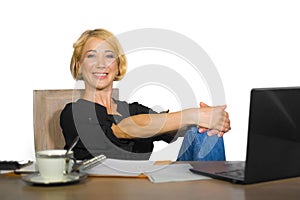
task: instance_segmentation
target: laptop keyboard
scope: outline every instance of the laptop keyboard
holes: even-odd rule
[[[245,175],[245,173],[244,169],[235,169],[237,170],[226,171],[215,173],[218,174],[228,177],[233,178],[244,179]]]

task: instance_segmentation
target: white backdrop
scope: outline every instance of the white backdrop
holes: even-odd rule
[[[1,69],[2,75],[0,80],[1,94],[0,114],[1,118],[0,145],[0,160],[7,159],[30,159],[34,157],[32,95],[33,89],[57,89],[74,88],[74,82],[69,71],[69,63],[72,52],[72,44],[85,29],[104,28],[118,34],[128,31],[141,28],[159,28],[171,30],[182,34],[199,44],[213,61],[222,79],[226,97],[226,102],[232,123],[232,130],[224,136],[228,160],[243,160],[245,157],[250,89],[254,87],[289,86],[298,86],[300,82],[298,70],[300,63],[300,15],[298,2],[289,0],[252,1],[230,0],[190,1],[162,0],[141,1],[137,0],[125,1],[110,0],[106,1],[76,0],[64,1],[12,0],[0,2],[1,35],[0,40]],[[140,88],[132,97],[132,101],[137,100],[150,106],[158,105],[163,108],[175,111],[177,107],[172,95],[158,86]],[[161,53],[148,51],[129,55],[129,71],[138,65],[156,63],[171,66],[173,61]],[[201,89],[201,81],[191,85],[196,92],[197,100],[210,103],[209,95]],[[157,96],[153,97],[154,89]],[[187,72],[184,76],[190,77]]]

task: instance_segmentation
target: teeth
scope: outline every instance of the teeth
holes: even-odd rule
[[[104,73],[94,73],[94,75],[102,77],[100,76],[106,76],[108,74]]]

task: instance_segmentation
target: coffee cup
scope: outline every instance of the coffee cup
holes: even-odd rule
[[[67,150],[53,149],[55,150],[44,150],[36,152],[36,161],[37,165],[40,175],[44,180],[51,181],[56,181],[63,180],[64,176],[70,172],[75,161],[73,157],[73,153],[71,150],[66,156]]]

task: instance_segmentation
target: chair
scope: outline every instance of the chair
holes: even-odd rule
[[[65,143],[61,128],[60,127],[60,113],[67,103],[75,101],[83,95],[85,89],[64,89],[60,90],[33,90],[33,117],[34,133],[35,151],[50,149],[63,149]],[[119,92],[117,88],[113,88],[113,97],[118,100],[119,97]]]

